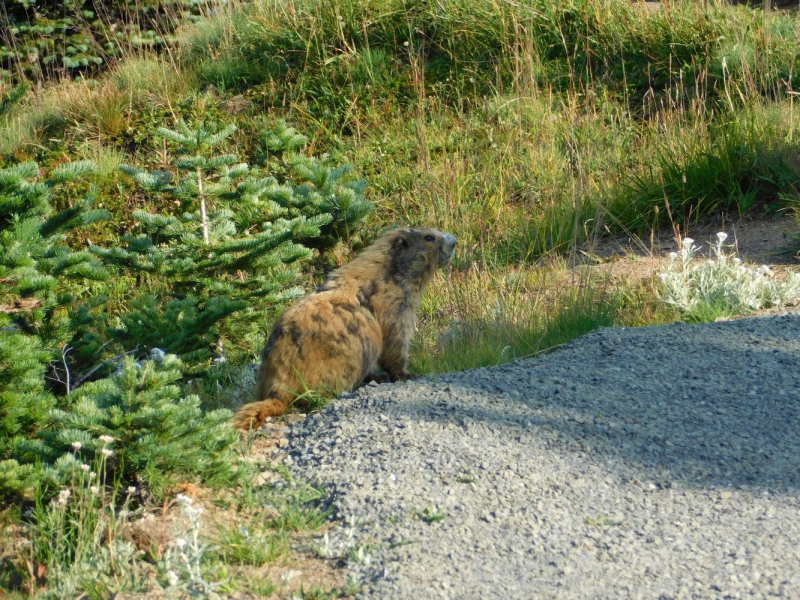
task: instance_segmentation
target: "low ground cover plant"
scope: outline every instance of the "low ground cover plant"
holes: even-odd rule
[[[670,253],[667,268],[659,276],[662,286],[660,296],[664,302],[676,308],[685,319],[692,322],[712,321],[716,318],[743,314],[765,308],[784,306],[800,297],[800,274],[791,271],[783,280],[776,277],[767,265],[754,268],[743,263],[731,245],[725,245],[727,234],[720,231],[711,247],[714,256],[705,261],[698,258],[698,247],[690,237],[683,238],[681,251]]]

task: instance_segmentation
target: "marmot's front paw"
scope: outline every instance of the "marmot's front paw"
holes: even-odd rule
[[[382,384],[386,383],[412,380],[420,377],[418,374],[408,373],[403,373],[394,375],[382,373],[380,374],[371,374],[364,378],[362,385],[369,384],[370,382],[374,382],[378,384]]]
[[[363,379],[362,385],[367,384],[374,382],[380,384],[396,381],[390,375],[386,374],[371,374]]]
[[[416,379],[420,376],[413,373],[408,373],[403,373],[392,377],[391,380],[396,382],[397,381],[408,381]]]

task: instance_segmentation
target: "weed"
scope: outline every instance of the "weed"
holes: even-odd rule
[[[110,487],[104,484],[108,479],[108,460],[114,453],[109,447],[114,440],[108,436],[101,436],[102,450],[96,454],[91,465],[82,463],[71,455],[61,462],[72,469],[71,485],[63,488],[53,500],[45,504],[40,490],[28,527],[30,537],[25,549],[20,554],[25,571],[21,574],[28,589],[34,590],[46,575],[48,593],[56,597],[73,596],[82,591],[96,597],[105,593],[138,592],[146,588],[147,570],[137,559],[135,547],[120,534],[132,515],[131,503],[137,490],[133,487],[121,491],[116,480]],[[72,448],[75,456],[80,451],[82,444],[74,441]]]
[[[317,586],[314,586],[306,590],[301,583],[297,593],[292,597],[304,600],[331,600],[351,595],[356,592],[347,592],[348,589],[360,589],[355,587],[345,588],[345,590],[341,590],[334,588],[330,588],[330,589]]]
[[[228,564],[246,565],[257,568],[272,562],[288,554],[288,533],[283,530],[274,531],[264,522],[249,526],[240,523],[227,526],[220,526],[214,539],[215,551],[222,560]]]
[[[360,592],[362,586],[353,576],[349,576],[342,591],[342,595],[346,597],[354,596]]]
[[[195,507],[192,499],[187,496],[179,494],[177,499],[181,506],[183,515],[186,521],[186,527],[176,531],[176,538],[165,552],[161,567],[162,577],[166,584],[165,589],[172,593],[182,590],[193,597],[212,600],[216,600],[220,597],[217,591],[222,583],[210,579],[205,572],[203,557],[212,548],[200,539],[202,524],[201,516],[205,510],[201,507]]]
[[[321,541],[312,545],[312,549],[315,555],[319,558],[333,558],[339,555],[330,540],[328,532],[326,532],[323,536]]]
[[[244,579],[244,587],[251,593],[261,597],[268,597],[274,594],[278,590],[278,586],[270,580],[259,574],[257,575],[246,576]]]
[[[271,515],[266,523],[267,527],[276,530],[290,532],[298,532],[315,531],[319,529],[326,523],[331,511],[327,509],[322,509],[320,501],[324,495],[324,490],[289,479],[284,482],[279,482],[274,485],[267,485],[257,488],[253,495],[253,507],[259,507],[266,508]]]
[[[323,386],[318,388],[313,389],[308,387],[300,374],[296,372],[301,387],[303,391],[298,393],[290,390],[286,390],[295,396],[289,405],[303,407],[312,412],[320,410],[332,401],[336,396],[335,392]]]
[[[321,491],[318,495],[295,495],[281,507],[280,513],[271,523],[273,527],[294,532],[309,531],[315,531],[324,525],[330,512],[329,510],[322,510],[313,504],[321,497]]]
[[[352,563],[362,565],[360,564],[368,565],[371,561],[370,553],[373,549],[372,545],[368,544],[359,544],[348,549],[347,557],[348,561]]]
[[[437,509],[433,509],[427,506],[424,510],[420,511],[415,511],[414,516],[418,519],[424,522],[429,524],[442,521],[446,516]]]
[[[623,524],[623,521],[618,521],[598,513],[596,517],[586,517],[585,521],[587,525],[594,527],[604,527],[619,526]]]

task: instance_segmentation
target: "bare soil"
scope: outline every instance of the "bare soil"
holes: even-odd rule
[[[788,250],[794,236],[800,236],[800,230],[794,217],[783,214],[765,219],[746,215],[732,220],[721,214],[703,223],[682,227],[678,230],[667,228],[653,231],[650,236],[641,238],[635,235],[609,236],[592,240],[580,249],[580,262],[584,264],[595,264],[596,270],[607,274],[613,279],[626,279],[634,281],[651,277],[662,270],[669,253],[679,250],[679,240],[688,237],[694,239],[696,244],[701,246],[700,255],[707,256],[718,232],[722,231],[728,234],[728,243],[732,244],[744,262],[756,265],[768,265],[778,274],[797,269],[800,263],[795,253]]]

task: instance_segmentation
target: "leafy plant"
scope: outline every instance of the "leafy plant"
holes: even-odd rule
[[[262,523],[249,526],[239,523],[228,527],[220,527],[214,539],[219,557],[228,564],[241,564],[259,568],[287,554],[289,549],[287,532],[283,530],[274,531]]]
[[[70,74],[92,75],[129,49],[160,49],[176,41],[175,31],[179,25],[196,21],[205,7],[216,4],[215,0],[162,0],[158,2],[141,4],[132,0],[114,0],[107,2],[92,0],[10,0],[0,15],[0,77],[39,78]]]
[[[427,507],[421,511],[415,511],[415,517],[421,520],[426,523],[430,524],[444,520],[445,516],[442,512],[435,508]]]
[[[185,526],[178,528],[176,538],[170,545],[165,553],[161,566],[163,587],[171,593],[183,590],[192,597],[216,600],[221,597],[216,590],[220,588],[221,582],[210,580],[205,571],[204,558],[210,549],[208,543],[201,539],[203,508],[194,506],[194,501],[186,495],[178,494],[177,499],[181,506],[182,514],[186,522]]]

